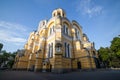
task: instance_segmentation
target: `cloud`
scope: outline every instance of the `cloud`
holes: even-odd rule
[[[93,2],[93,0],[82,0],[78,3],[77,7],[76,11],[77,9],[77,11],[82,13],[84,15],[88,15],[90,17],[96,16],[102,13],[103,9],[103,7],[98,5]]]
[[[25,39],[26,35],[30,32],[27,31],[27,27],[20,24],[3,21],[0,21],[0,41],[5,42],[13,44],[12,45],[17,43],[17,44],[21,43],[25,43],[26,41],[26,37]]]
[[[26,39],[18,37],[16,37],[12,34],[8,34],[5,32],[4,34],[1,30],[0,32],[1,33],[0,36],[0,40],[4,41],[11,42],[14,44],[14,43],[18,43],[21,42],[19,43],[24,42],[26,41]]]
[[[2,21],[0,21],[0,27],[3,28],[15,30],[26,31],[25,26],[24,26],[20,24],[13,23]]]

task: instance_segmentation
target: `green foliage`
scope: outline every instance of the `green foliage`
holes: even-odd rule
[[[116,67],[120,67],[120,37],[116,37],[112,39],[114,40],[111,41],[111,43],[110,47],[105,47],[107,48],[100,47],[100,49],[98,51],[100,59],[104,62],[107,62],[109,66]]]
[[[116,51],[116,54],[119,58],[120,56],[120,49],[117,53]]]
[[[0,52],[2,50],[3,46],[2,42],[1,44],[0,42]]]
[[[99,55],[101,57],[102,61],[108,61],[110,57],[109,54],[110,54],[110,50],[107,46],[106,48],[100,47],[99,51],[98,49]]]
[[[17,53],[16,52],[10,53],[11,52],[7,52],[4,50],[0,52],[3,54],[0,54],[0,66],[7,61],[8,63],[3,66],[5,66],[9,68],[12,68],[13,62],[14,64],[14,59]]]
[[[113,38],[113,40],[111,42],[111,48],[110,46],[111,50],[112,50],[116,52],[119,50],[120,50],[120,38],[118,37],[117,37]]]
[[[113,40],[111,42],[111,44],[110,49],[111,47],[112,52],[116,54],[116,57],[120,57],[120,38],[118,37],[117,37],[113,38]]]

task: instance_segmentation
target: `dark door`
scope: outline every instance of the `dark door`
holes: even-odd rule
[[[96,68],[100,68],[100,64],[98,59],[96,58],[94,58],[95,64],[96,64]]]
[[[50,63],[50,73],[52,69],[52,65]]]
[[[35,65],[32,65],[31,67],[31,71],[34,71]]]
[[[79,62],[81,61],[77,62],[78,69],[81,69],[81,62]]]

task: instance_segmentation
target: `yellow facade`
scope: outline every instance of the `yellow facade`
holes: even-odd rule
[[[37,31],[31,32],[28,40],[24,47],[25,49],[17,54],[13,68],[16,69],[32,70],[36,71],[40,71],[44,72],[49,71],[58,73],[65,72],[73,70],[82,69],[94,69],[98,67],[98,59],[97,52],[94,47],[94,43],[91,43],[88,38],[86,34],[82,32],[82,28],[80,24],[78,24],[78,22],[74,20],[72,21],[70,21],[67,19],[65,11],[62,9],[58,8],[52,12],[52,18],[48,20],[44,20],[40,21]]]

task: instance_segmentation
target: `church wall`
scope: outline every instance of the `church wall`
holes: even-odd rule
[[[27,70],[28,61],[23,59],[23,58],[19,60],[16,64],[16,68],[19,70]]]
[[[55,72],[64,72],[79,69],[87,69],[96,68],[95,63],[93,56],[93,53],[96,54],[96,50],[95,49],[91,49],[93,48],[92,45],[85,36],[83,36],[82,28],[74,19],[71,23],[66,17],[66,15],[62,9],[59,9],[54,11],[53,10],[52,17],[48,22],[45,20],[40,22],[38,30],[31,33],[27,42],[25,45],[25,49],[26,49],[25,55],[19,58],[18,57],[19,61],[14,64],[14,67],[18,69],[24,69],[33,70],[33,69],[41,71],[46,71],[44,70]],[[48,45],[50,44],[53,43],[53,57],[49,57],[48,59]],[[65,56],[65,41],[69,47],[70,44],[70,56],[68,57]],[[60,53],[59,50],[57,53],[56,49],[57,49],[55,45],[57,44],[58,43],[62,44],[62,45]],[[64,27],[65,27],[67,31],[65,33],[64,31]],[[41,52],[37,52],[40,50],[41,50]],[[97,56],[97,55],[95,56],[96,58]],[[31,60],[30,58],[31,55]],[[49,61],[44,61],[47,60]],[[69,33],[66,33],[67,32]],[[78,64],[79,63],[81,64]]]

